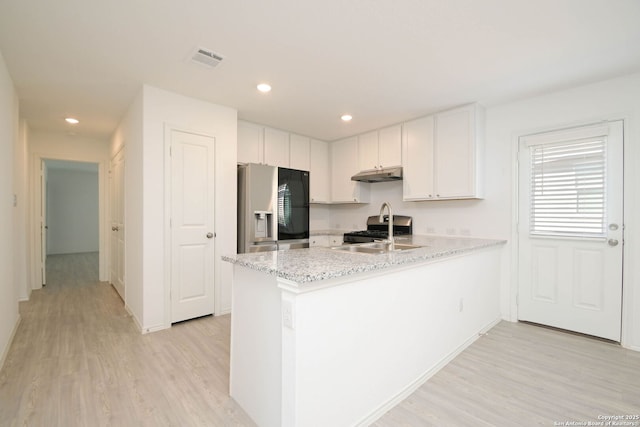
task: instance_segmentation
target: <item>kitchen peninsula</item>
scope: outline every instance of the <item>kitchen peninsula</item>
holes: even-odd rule
[[[316,248],[227,256],[224,260],[234,263],[234,274],[231,337],[230,394],[260,426],[367,425],[403,399],[500,319],[499,300],[500,266],[504,241],[480,239],[413,236],[397,239],[398,243],[418,245],[418,249],[372,255],[328,248]]]

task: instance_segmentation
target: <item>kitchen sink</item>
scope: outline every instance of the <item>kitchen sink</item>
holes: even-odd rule
[[[372,243],[366,243],[346,245],[333,247],[331,249],[349,252],[373,254],[382,254],[390,252],[388,243],[382,242],[374,242]],[[417,249],[425,246],[421,246],[401,243],[397,243],[396,242],[394,252],[396,252]]]

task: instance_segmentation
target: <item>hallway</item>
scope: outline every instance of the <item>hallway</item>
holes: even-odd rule
[[[86,252],[88,253],[64,254],[51,254],[47,256],[46,265],[47,287],[52,290],[55,288],[59,290],[70,287],[73,288],[94,284],[98,282],[98,262],[99,252]]]
[[[177,325],[168,330],[142,335],[137,331],[120,298],[110,284],[97,281],[97,254],[50,255],[48,262],[48,285],[32,293],[30,301],[20,303],[21,322],[0,376],[0,426],[133,426],[193,426],[254,425],[228,396],[229,348],[229,316],[209,317]]]

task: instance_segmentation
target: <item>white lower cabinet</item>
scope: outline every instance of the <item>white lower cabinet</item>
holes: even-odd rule
[[[483,111],[476,103],[404,123],[403,129],[403,200],[440,200],[481,198],[481,168],[483,140]]]
[[[311,236],[309,240],[309,246],[312,247],[328,247],[329,245],[329,236],[327,235],[318,235],[316,236]]]
[[[332,235],[328,236],[329,242],[329,246],[338,246],[343,244],[343,235],[341,234],[339,235]]]
[[[343,244],[343,235],[316,235],[310,237],[309,242],[309,247],[328,247],[339,246]]]

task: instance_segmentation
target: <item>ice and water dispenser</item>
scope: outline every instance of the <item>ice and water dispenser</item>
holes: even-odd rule
[[[267,211],[254,211],[254,223],[255,239],[273,239],[273,212]]]

